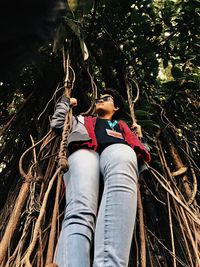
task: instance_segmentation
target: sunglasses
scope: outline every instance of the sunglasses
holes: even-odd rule
[[[111,96],[106,96],[96,99],[95,100],[96,105],[97,104],[103,102],[101,101],[106,102],[114,99],[113,98],[112,96]]]

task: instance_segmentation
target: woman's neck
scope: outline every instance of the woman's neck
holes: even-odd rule
[[[104,114],[106,115],[98,116],[98,118],[108,120],[112,121],[110,120],[112,120],[112,116],[108,114]]]
[[[97,113],[97,117],[101,119],[110,120],[112,120],[113,115],[114,114],[110,112],[106,112],[103,110],[99,110]]]

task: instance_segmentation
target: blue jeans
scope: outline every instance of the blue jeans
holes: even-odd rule
[[[73,153],[69,158],[69,171],[64,175],[64,179],[66,187],[66,206],[64,218],[60,235],[55,254],[55,261],[59,267],[124,267],[128,266],[129,254],[135,221],[137,205],[137,189],[138,171],[136,154],[132,148],[127,145],[121,144],[114,144],[107,147],[100,156],[94,150],[81,149]],[[100,171],[104,180],[104,188],[99,208],[98,206]],[[94,257],[93,266],[90,260],[90,250],[93,238],[94,236]]]

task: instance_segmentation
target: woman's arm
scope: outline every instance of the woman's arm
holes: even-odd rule
[[[52,117],[51,124],[51,128],[55,130],[62,130],[62,129],[64,125],[66,114],[69,111],[70,107],[73,107],[77,105],[77,100],[74,98],[68,98],[65,96],[64,95],[61,99],[61,101],[57,103],[55,111]]]

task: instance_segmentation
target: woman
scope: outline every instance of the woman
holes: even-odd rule
[[[124,267],[128,266],[129,255],[136,214],[137,202],[138,160],[150,161],[150,155],[138,138],[129,128],[125,122],[117,120],[123,107],[123,101],[120,95],[117,91],[110,89],[105,89],[99,99],[96,99],[96,117],[89,116],[73,118],[73,123],[72,130],[68,139],[69,159],[69,170],[64,176],[64,180],[66,187],[66,205],[64,219],[62,224],[62,228],[55,254],[55,262],[60,267],[88,267],[92,265],[94,267]],[[60,103],[58,103],[54,114],[52,118],[51,127],[57,130],[63,128],[65,116],[69,108],[77,105],[76,99],[63,97]],[[91,264],[90,257],[90,249],[94,239],[94,260]],[[100,179],[103,179],[104,188],[101,196],[99,198],[99,189]],[[141,131],[139,125],[134,125],[137,129],[141,137]]]

